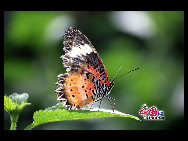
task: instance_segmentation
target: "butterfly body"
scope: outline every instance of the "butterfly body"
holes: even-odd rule
[[[60,86],[55,90],[58,96],[57,101],[65,101],[65,104],[68,109],[79,109],[83,107],[88,104],[93,103],[97,101],[101,101],[105,96],[110,100],[114,99],[108,96],[108,95],[114,86],[114,82],[109,82],[107,72],[102,60],[94,47],[85,35],[75,28],[71,27],[66,30],[64,37],[64,43],[63,41],[64,47],[65,55],[61,56],[63,61],[63,65],[66,69],[66,73],[58,75],[58,81],[56,84]]]

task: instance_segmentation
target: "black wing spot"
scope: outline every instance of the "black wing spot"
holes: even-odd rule
[[[93,51],[92,53],[90,53],[89,57],[88,55],[89,59],[89,60],[91,64],[91,66],[94,66],[98,61],[99,60],[97,54],[96,55]]]
[[[77,104],[76,108],[80,109],[80,106],[78,105]]]
[[[88,94],[86,92],[86,96],[88,99]]]
[[[86,73],[86,76],[88,80],[89,78],[89,73]]]

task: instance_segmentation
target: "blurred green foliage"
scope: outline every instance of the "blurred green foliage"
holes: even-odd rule
[[[48,107],[57,103],[54,91],[56,87],[57,75],[65,72],[60,57],[64,53],[62,49],[63,34],[68,27],[73,26],[79,29],[88,37],[99,53],[107,69],[110,81],[121,65],[122,69],[118,75],[122,74],[132,69],[139,67],[140,69],[115,81],[115,86],[110,95],[117,100],[116,110],[142,118],[139,114],[142,105],[146,103],[149,107],[155,105],[160,110],[164,111],[165,117],[164,121],[143,121],[138,123],[134,120],[121,118],[116,118],[81,120],[71,122],[67,121],[60,123],[53,123],[35,128],[35,130],[44,129],[130,129],[180,129],[184,128],[184,11],[153,11],[143,12],[150,20],[153,26],[147,29],[147,31],[153,31],[151,35],[146,37],[142,34],[138,36],[134,33],[119,29],[115,23],[112,15],[115,11],[94,12],[86,11],[55,11],[51,12],[45,11],[12,11],[4,13],[4,93],[7,95],[14,93],[28,93],[30,96],[29,102],[33,104],[21,113],[19,120],[18,128],[22,129],[32,122],[32,116],[34,111]],[[9,129],[9,116],[4,112],[4,129]],[[110,109],[110,103],[105,101],[102,103]],[[122,22],[122,26],[126,25]]]

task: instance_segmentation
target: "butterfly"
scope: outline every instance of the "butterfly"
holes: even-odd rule
[[[109,96],[110,93],[114,86],[114,79],[110,82],[108,79],[107,71],[102,60],[94,47],[86,36],[82,32],[77,29],[73,27],[70,27],[65,31],[63,44],[64,46],[63,50],[65,51],[65,55],[62,55],[61,57],[63,61],[63,65],[66,69],[66,73],[60,74],[58,76],[58,82],[55,84],[59,87],[54,91],[57,95],[57,100],[61,102],[64,101],[64,105],[66,106],[68,110],[73,109],[79,109],[87,105],[95,102],[100,101],[99,109],[103,98],[106,97],[110,101],[113,111],[116,103],[115,99]],[[112,105],[112,101],[114,101],[113,107]],[[91,109],[92,105],[90,108]]]

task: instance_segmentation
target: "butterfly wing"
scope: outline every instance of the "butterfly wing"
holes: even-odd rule
[[[75,109],[75,108],[79,109],[82,107],[95,101],[96,99],[95,94],[94,96],[95,91],[98,86],[100,82],[99,78],[98,78],[94,76],[90,73],[80,68],[76,68],[78,69],[70,70],[68,74],[60,74],[58,77],[58,85],[60,85],[60,86],[57,90],[56,88],[56,92],[58,95],[58,100],[61,101],[65,101],[65,105],[69,108],[67,109]],[[95,81],[96,83],[93,82]]]
[[[96,50],[86,36],[83,34],[78,30],[74,28],[70,27],[65,33],[64,38],[64,43],[63,41],[65,54],[66,55],[62,56],[63,64],[66,69],[67,73],[62,74],[58,75],[58,81],[56,84],[60,86],[54,91],[58,94],[58,100],[61,101],[65,101],[65,105],[69,108],[67,109],[73,109],[77,108],[78,109],[88,104],[97,100],[96,94],[102,93],[101,87],[104,83],[108,85],[109,87],[109,84],[107,72],[105,67]]]
[[[91,73],[96,76],[101,80],[101,84],[104,83],[106,83],[109,87],[108,75],[105,67],[99,55],[94,47],[85,35],[83,34],[78,30],[75,28],[71,27],[66,30],[64,37],[65,38],[64,43],[63,41],[65,54],[66,55],[62,56],[64,68],[65,67],[67,68],[67,72],[75,68],[81,68]]]

